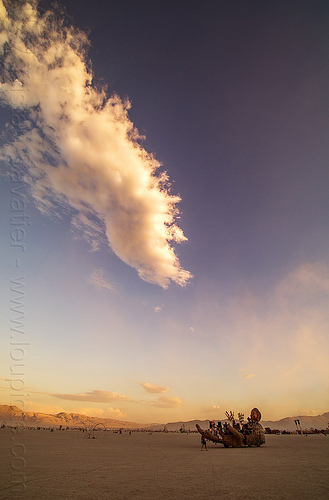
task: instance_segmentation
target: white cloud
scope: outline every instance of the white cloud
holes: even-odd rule
[[[154,307],[154,312],[156,312],[156,313],[161,311],[162,310],[162,306],[158,306]]]
[[[152,393],[164,393],[169,391],[169,388],[167,387],[157,385],[148,383],[140,383],[140,384],[147,392]]]
[[[101,234],[119,258],[137,271],[142,279],[166,288],[171,280],[183,287],[191,277],[190,273],[182,268],[171,242],[181,242],[187,239],[176,223],[180,197],[171,193],[167,174],[160,170],[161,164],[141,146],[141,138],[128,117],[130,102],[121,100],[117,95],[108,96],[105,90],[97,90],[93,84],[93,76],[86,63],[85,50],[88,43],[86,36],[70,27],[65,27],[49,12],[39,15],[33,3],[11,7],[8,17],[0,0],[4,28],[0,35],[1,50],[4,54],[3,81],[0,92],[3,101],[23,111],[27,118],[20,123],[13,146],[7,145],[3,152],[3,157],[28,168],[27,180],[38,207],[46,213],[58,211],[59,204],[70,208],[75,228],[83,231],[95,250]],[[2,46],[7,41],[5,54]]]
[[[100,269],[95,269],[88,277],[88,282],[94,286],[97,290],[101,290],[103,288],[107,289],[110,291],[115,291],[115,286],[108,281],[104,276],[104,271]]]

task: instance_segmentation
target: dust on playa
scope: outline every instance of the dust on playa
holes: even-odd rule
[[[271,499],[290,500],[329,499],[328,465],[329,461],[329,436],[319,435],[267,435],[265,444],[260,448],[249,448],[225,449],[222,445],[208,444],[208,451],[201,451],[200,434],[130,432],[115,433],[107,431],[92,435],[76,430],[55,431],[45,430],[20,430],[14,435],[10,428],[0,429],[0,498],[15,499],[108,499],[202,499],[267,500]]]

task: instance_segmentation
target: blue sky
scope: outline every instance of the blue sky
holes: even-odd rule
[[[3,404],[16,403],[27,411],[70,411],[143,422],[201,418],[224,418],[225,409],[248,412],[257,405],[266,419],[328,411],[328,296],[329,292],[328,171],[328,6],[326,2],[216,2],[111,2],[78,0],[59,3],[67,9],[57,15],[65,24],[47,18],[52,1],[23,7],[13,24],[1,3],[1,43],[6,55],[1,90],[2,163],[1,190],[2,272],[1,295],[2,339],[0,384]],[[13,331],[18,316],[12,301],[19,301],[21,327]],[[13,216],[27,216],[18,233]],[[52,43],[41,45],[44,31]],[[87,35],[70,30],[72,24]]]

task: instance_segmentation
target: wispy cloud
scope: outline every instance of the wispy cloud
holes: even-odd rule
[[[84,393],[72,394],[51,394],[51,396],[64,400],[79,401],[84,401],[98,403],[106,403],[114,401],[133,401],[129,397],[118,393],[106,391],[98,390],[94,390],[89,392]]]
[[[176,408],[181,406],[182,405],[182,401],[180,398],[176,397],[160,396],[157,401],[151,403],[151,405],[160,408]]]
[[[114,291],[116,290],[114,285],[107,280],[104,276],[104,271],[100,269],[95,269],[88,277],[88,282],[94,286],[97,290],[106,289],[110,291]]]
[[[147,392],[152,393],[165,393],[169,391],[169,388],[164,386],[154,385],[156,384],[144,383],[140,383],[140,384]]]
[[[312,263],[305,263],[291,272],[278,283],[276,290],[276,294],[278,298],[285,301],[289,300],[299,304],[306,301],[308,302],[327,297],[329,293],[329,270],[327,265],[316,262]]]
[[[310,263],[305,263],[290,273],[280,282],[279,289],[284,290],[295,291],[300,287],[309,289],[310,291],[321,290],[329,292],[329,276],[328,267],[322,263],[316,262]]]
[[[95,87],[90,65],[86,59],[86,49],[89,43],[84,33],[65,25],[60,16],[49,11],[39,14],[36,1],[11,5],[8,13],[0,0],[1,21],[0,30],[0,50],[2,54],[2,81],[0,95],[3,102],[21,111],[22,119],[19,128],[12,132],[13,138],[2,154],[4,158],[28,169],[27,179],[37,206],[46,213],[57,212],[59,204],[70,209],[75,227],[83,231],[95,250],[101,234],[118,257],[136,270],[142,279],[166,288],[172,281],[184,287],[192,275],[182,268],[172,244],[187,240],[177,223],[179,196],[171,194],[168,177],[158,160],[141,146],[142,138],[130,120],[128,114],[130,103]]]
[[[254,377],[257,375],[253,374],[245,374],[244,377],[245,379],[249,379]]]

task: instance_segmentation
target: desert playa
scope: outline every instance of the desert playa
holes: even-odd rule
[[[329,452],[329,437],[322,434],[305,436],[297,435],[268,435],[264,446],[257,448],[226,449],[222,446],[208,443],[208,451],[200,451],[200,435],[195,433],[188,434],[153,432],[95,432],[95,438],[76,430],[21,430],[15,433],[9,428],[0,429],[1,498],[52,499],[186,499],[233,499],[238,500],[293,499],[304,500],[329,498],[329,479],[328,474]],[[20,475],[25,478],[25,488],[15,484]]]

